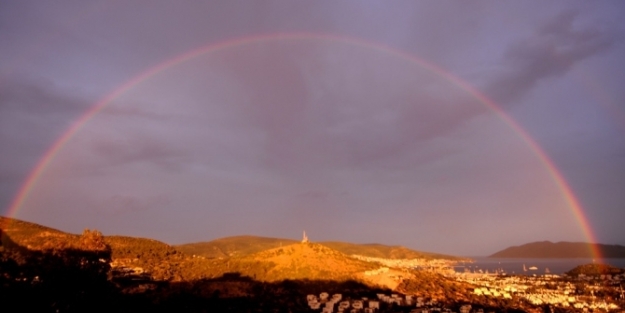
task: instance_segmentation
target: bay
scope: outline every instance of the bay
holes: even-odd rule
[[[546,273],[546,268],[550,274],[562,274],[580,265],[596,263],[606,264],[621,268],[625,268],[625,259],[609,259],[595,260],[588,258],[545,259],[531,258],[499,258],[477,257],[471,257],[473,262],[458,263],[453,269],[457,272],[463,272],[467,271],[474,272],[487,272],[491,273],[502,270],[507,274],[524,274],[529,275],[534,274],[541,275]],[[529,268],[537,268],[531,270]],[[526,270],[524,272],[524,265]]]

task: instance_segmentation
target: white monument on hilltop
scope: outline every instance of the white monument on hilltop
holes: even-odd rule
[[[310,242],[309,241],[305,231],[303,231],[303,238],[301,242],[304,243]]]

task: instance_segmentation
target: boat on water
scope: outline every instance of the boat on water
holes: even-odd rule
[[[528,268],[530,269],[528,270],[533,271],[537,270],[539,269],[535,266],[532,266]]]

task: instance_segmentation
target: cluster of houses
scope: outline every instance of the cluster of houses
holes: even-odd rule
[[[379,301],[370,301],[366,298],[350,300],[343,299],[342,294],[335,294],[330,297],[327,292],[323,292],[318,296],[311,294],[307,295],[307,299],[309,307],[314,310],[321,309],[321,313],[346,312],[360,312],[371,313],[376,312],[373,310],[379,310]]]
[[[576,276],[571,276],[563,275],[564,278],[572,279],[572,280],[589,282],[592,281],[601,281],[601,282],[613,285],[619,285],[623,282],[625,282],[625,273],[618,274],[612,275],[609,274],[605,275],[590,275],[580,274]]]
[[[608,311],[619,309],[618,304],[606,302],[604,298],[599,300],[594,297],[576,295],[576,288],[572,281],[582,281],[601,280],[602,284],[586,286],[594,293],[602,288],[611,288],[610,286],[620,286],[621,281],[625,281],[624,277],[617,275],[603,275],[594,277],[581,275],[577,277],[562,277],[555,275],[510,276],[466,274],[458,274],[455,279],[471,283],[477,286],[474,290],[474,294],[479,296],[510,299],[514,298],[524,299],[534,305],[552,305],[556,307],[590,310],[600,309]],[[621,301],[625,299],[621,293]]]
[[[321,292],[319,296],[312,294],[307,295],[306,299],[310,308],[314,310],[319,310],[323,313],[345,312],[354,313],[358,312],[371,313],[378,312],[382,305],[411,306],[423,309],[415,309],[414,312],[421,313],[433,312],[429,307],[436,305],[436,300],[431,300],[427,301],[422,297],[416,297],[409,295],[392,294],[390,295],[379,293],[375,299],[370,299],[366,297],[355,299],[343,298],[342,294],[335,294],[331,296],[326,292]],[[439,313],[442,310],[438,308]]]
[[[437,269],[448,269],[452,268],[456,261],[441,259],[430,259],[432,260],[424,259],[395,259],[381,258],[371,257],[359,255],[351,255],[351,257],[364,261],[369,262],[378,263],[388,267],[404,269],[426,268]]]

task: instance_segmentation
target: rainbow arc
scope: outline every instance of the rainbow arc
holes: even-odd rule
[[[279,33],[275,34],[249,36],[207,45],[192,50],[169,59],[150,68],[126,82],[96,103],[70,126],[50,147],[27,177],[8,208],[7,216],[15,216],[24,203],[46,169],[56,156],[75,134],[110,103],[134,87],[165,70],[200,56],[224,50],[257,43],[284,41],[318,40],[343,43],[381,52],[393,57],[400,58],[441,77],[468,93],[486,107],[496,113],[531,150],[544,166],[553,180],[560,190],[564,199],[589,242],[596,242],[593,235],[592,230],[581,205],[569,185],[553,162],[542,149],[523,128],[492,100],[465,81],[440,67],[419,57],[391,47],[376,43],[348,37],[327,34],[305,33]],[[600,249],[593,245],[592,253],[596,259],[601,259]]]

